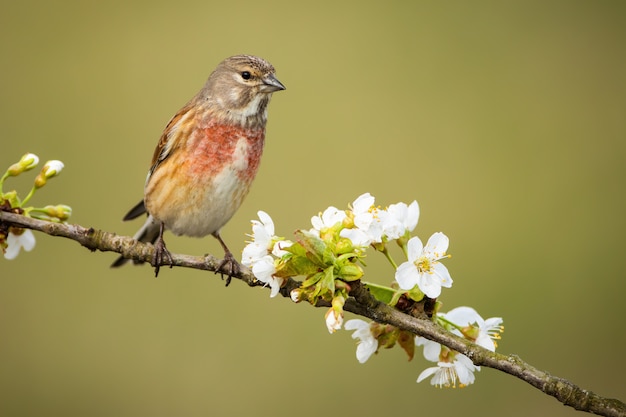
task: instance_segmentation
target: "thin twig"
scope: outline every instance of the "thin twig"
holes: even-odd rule
[[[352,284],[351,297],[347,300],[344,309],[355,314],[369,318],[377,322],[389,324],[442,344],[469,357],[475,365],[496,369],[514,376],[526,382],[563,403],[578,410],[611,417],[626,417],[626,404],[616,399],[605,398],[583,389],[564,379],[553,376],[530,365],[515,355],[505,355],[487,350],[445,330],[429,320],[421,319],[405,314],[375,299],[364,286],[358,282]],[[48,222],[8,212],[0,211],[0,224],[36,230],[50,235],[63,237],[76,241],[90,250],[111,251],[137,261],[152,262],[154,251],[153,245],[136,241],[132,238],[81,226]],[[217,270],[220,260],[210,255],[203,257],[172,254],[173,266],[228,273]],[[257,281],[248,268],[242,267],[241,272],[233,276],[252,286],[260,286],[264,283]],[[289,279],[281,290],[281,296],[290,297],[291,290],[299,287],[300,281]],[[317,306],[328,306],[328,303],[320,302]]]

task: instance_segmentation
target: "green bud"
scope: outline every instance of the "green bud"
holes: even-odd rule
[[[71,207],[64,205],[58,205],[54,206],[51,205],[44,207],[43,212],[49,216],[57,219],[61,221],[65,221],[68,220],[72,213]]]
[[[42,187],[47,183],[47,179],[43,173],[43,170],[41,173],[36,176],[34,183],[34,188],[37,189],[38,189]]]
[[[4,205],[4,201],[8,201],[9,206],[12,208],[20,207],[20,202],[16,191],[14,190],[4,193],[0,199],[0,203]]]
[[[347,298],[344,294],[341,294],[334,296],[331,302],[332,308],[338,313],[344,314],[343,313],[343,307]]]
[[[60,174],[64,167],[64,165],[61,161],[55,160],[49,160],[51,161],[47,161],[42,170],[42,172],[45,176],[48,179],[54,176],[56,176]]]
[[[36,189],[43,187],[47,182],[47,180],[55,176],[59,175],[63,168],[64,168],[64,164],[60,161],[56,160],[51,160],[46,162],[46,163],[36,178],[34,185]]]
[[[57,205],[57,210],[59,214],[58,218],[62,221],[64,221],[68,220],[72,213],[72,209],[70,206],[64,205]]]
[[[335,253],[338,255],[346,254],[354,251],[354,248],[351,240],[346,238],[339,238],[335,246]]]
[[[8,172],[10,176],[16,176],[35,167],[39,163],[39,159],[36,154],[28,153],[23,155],[19,162],[13,165],[9,168],[7,172]]]
[[[348,281],[354,281],[359,279],[365,274],[360,266],[353,263],[347,263],[340,268],[339,275],[343,280]]]

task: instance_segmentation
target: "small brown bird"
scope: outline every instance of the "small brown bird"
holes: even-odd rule
[[[225,256],[218,269],[225,268],[228,275],[227,286],[233,274],[239,273],[239,265],[220,236],[220,230],[230,219],[241,205],[258,170],[264,143],[268,104],[273,93],[286,88],[276,77],[274,67],[262,58],[248,55],[237,55],[226,59],[212,72],[205,85],[168,123],[155,150],[145,185],[144,200],[129,211],[123,220],[131,220],[147,212],[149,217],[135,236],[137,240],[155,243],[155,255],[152,262],[157,276],[162,261],[173,262],[163,239],[163,233],[166,228],[177,235],[199,237],[213,235],[222,245]],[[120,256],[112,266],[117,268],[129,260]]]

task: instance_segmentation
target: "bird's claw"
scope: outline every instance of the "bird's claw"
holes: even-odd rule
[[[229,286],[233,276],[239,275],[241,271],[240,265],[230,251],[226,251],[223,260],[219,264],[216,269],[215,273],[220,273],[223,280],[225,273],[227,276],[226,282],[225,286]]]
[[[158,277],[159,270],[161,265],[166,261],[172,269],[173,263],[172,257],[170,253],[167,249],[164,241],[161,236],[154,242],[154,255],[152,261],[152,265],[155,269],[155,277]]]

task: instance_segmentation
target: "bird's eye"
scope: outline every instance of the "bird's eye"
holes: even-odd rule
[[[242,78],[245,80],[249,80],[251,77],[251,73],[248,71],[243,71],[241,74]]]

